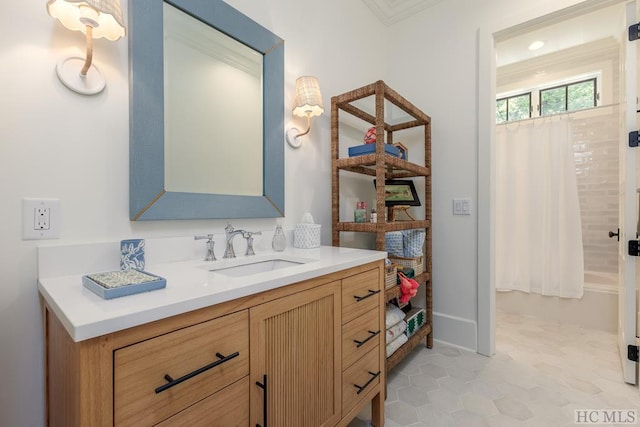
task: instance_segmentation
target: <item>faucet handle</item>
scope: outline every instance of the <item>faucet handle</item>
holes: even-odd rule
[[[214,249],[215,242],[214,242],[213,238],[214,234],[206,234],[208,235],[194,236],[194,240],[200,240],[207,239],[206,246],[207,244],[207,254],[204,260],[205,261],[215,261],[217,260],[215,256]]]
[[[261,231],[255,232],[242,231],[242,235],[247,241],[247,246],[245,254],[245,256],[250,256],[255,254],[253,247],[253,236],[256,235],[261,235],[262,233]]]

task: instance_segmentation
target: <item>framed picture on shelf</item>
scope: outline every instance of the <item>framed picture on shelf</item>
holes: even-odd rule
[[[392,206],[421,206],[413,180],[385,180],[385,206],[389,207]],[[374,186],[376,186],[376,181],[374,178]]]

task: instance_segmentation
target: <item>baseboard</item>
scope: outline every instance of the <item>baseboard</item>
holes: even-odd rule
[[[467,319],[448,315],[441,313],[433,312],[433,323],[434,339],[472,352],[477,352],[477,322]]]

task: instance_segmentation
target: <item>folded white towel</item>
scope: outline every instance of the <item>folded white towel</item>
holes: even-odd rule
[[[402,320],[390,328],[386,330],[386,343],[390,343],[406,330],[407,324],[404,320]]]
[[[395,351],[408,341],[408,337],[404,334],[399,335],[395,340],[390,343],[386,345],[386,356],[387,358],[391,356]]]
[[[392,326],[403,320],[405,315],[403,311],[395,305],[391,304],[387,304],[386,311],[386,324],[385,328],[388,329]]]

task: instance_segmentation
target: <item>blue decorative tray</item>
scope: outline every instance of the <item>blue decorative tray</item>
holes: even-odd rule
[[[348,153],[349,157],[352,157],[369,154],[374,154],[375,150],[376,144],[365,144],[361,145],[355,146],[348,148]],[[396,147],[390,144],[384,144],[386,154],[389,154],[396,157],[400,157],[400,150]]]
[[[132,269],[127,269],[86,275],[82,277],[83,285],[96,294],[105,299],[110,299],[133,294],[164,288],[166,287],[166,279],[146,272]]]

